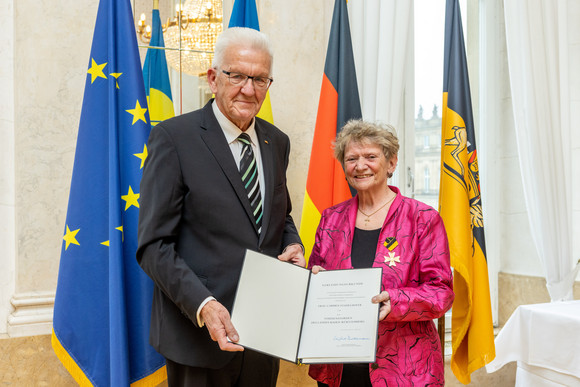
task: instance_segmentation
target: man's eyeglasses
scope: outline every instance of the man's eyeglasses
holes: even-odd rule
[[[245,74],[236,72],[231,72],[223,70],[221,71],[226,74],[231,84],[238,86],[241,85],[245,85],[248,79],[252,79],[254,87],[260,89],[266,89],[270,86],[273,81],[273,79],[265,77],[255,76],[249,76]]]

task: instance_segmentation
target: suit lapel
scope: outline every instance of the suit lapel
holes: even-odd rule
[[[229,181],[252,223],[256,232],[258,231],[254,221],[253,213],[248,199],[247,194],[242,182],[238,167],[234,159],[230,148],[219,124],[213,113],[211,105],[212,99],[203,109],[203,113],[201,137],[204,142],[220,166],[223,172]]]

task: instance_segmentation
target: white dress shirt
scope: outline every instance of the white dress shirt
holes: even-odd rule
[[[239,141],[237,141],[238,136],[243,132],[222,113],[219,109],[215,100],[212,104],[212,108],[218,122],[223,131],[239,170],[240,167],[241,155],[243,144]],[[256,158],[261,196],[263,205],[265,208],[265,184],[261,154],[258,138],[255,129],[255,119],[253,119],[249,127],[245,132],[249,135],[252,143],[252,149]]]

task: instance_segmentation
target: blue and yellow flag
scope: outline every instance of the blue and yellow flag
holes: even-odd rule
[[[58,357],[77,382],[83,386],[154,386],[166,379],[164,360],[148,343],[151,304],[153,284],[138,265],[135,256],[137,241],[137,226],[139,207],[139,188],[143,164],[146,157],[145,146],[150,130],[149,118],[131,8],[129,0],[100,0],[86,80],[62,249],[54,311],[52,345]]]
[[[467,64],[459,5],[458,0],[447,0],[446,11],[442,131],[441,175],[439,205],[439,209],[447,231],[451,257],[451,264],[454,269],[454,283],[455,299],[452,310],[452,351],[451,367],[458,380],[467,385],[470,381],[470,374],[495,358],[494,338],[483,223],[483,217],[474,127]]]
[[[348,120],[362,118],[356,75],[346,0],[336,0],[334,8],[320,96],[308,173],[300,227],[300,235],[306,251],[306,258],[308,259],[314,245],[315,235],[323,210],[350,198],[353,194],[346,180],[341,164],[334,158],[332,144],[337,134]]]
[[[159,11],[156,7],[152,12],[152,26],[151,39],[149,44],[151,48],[148,49],[144,63],[143,70],[144,83],[152,126],[174,116],[174,106],[172,100],[172,96],[169,75],[164,47],[165,48]]]
[[[228,28],[235,27],[245,27],[254,29],[260,31],[257,9],[255,0],[235,0],[232,11],[229,23]],[[260,110],[257,115],[257,117],[261,118],[273,124],[273,116],[271,106],[269,91],[268,91]]]

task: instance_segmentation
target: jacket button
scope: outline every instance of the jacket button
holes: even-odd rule
[[[376,363],[372,363],[371,366],[372,369],[375,370],[379,368],[378,364]]]

